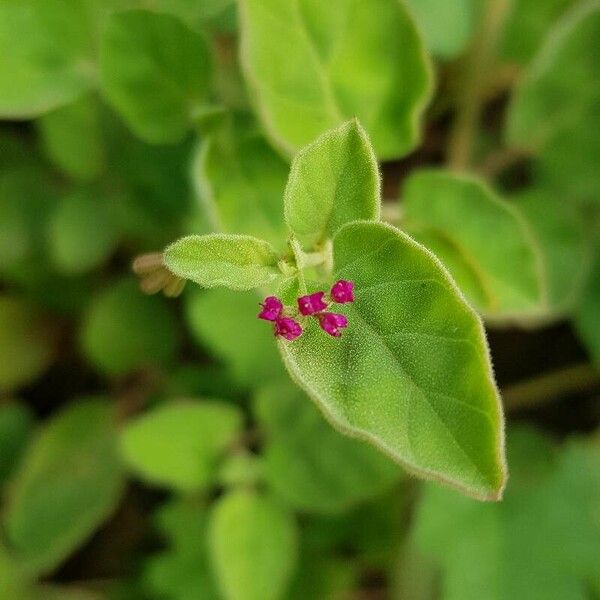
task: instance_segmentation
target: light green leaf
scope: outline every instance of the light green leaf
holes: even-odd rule
[[[330,427],[319,412],[301,390],[288,383],[264,388],[256,398],[255,406],[258,419],[266,430],[266,439],[263,451],[264,470],[268,482],[275,492],[295,509],[325,513],[334,513],[342,511],[383,492],[399,479],[400,471],[392,461],[364,443],[344,437]]]
[[[116,245],[118,235],[113,218],[107,205],[107,198],[97,197],[88,192],[80,191],[61,199],[48,224],[48,238],[50,254],[57,269],[66,274],[76,274],[90,271],[106,260]]]
[[[521,214],[513,207],[496,196],[481,180],[440,171],[420,171],[411,176],[406,183],[402,197],[408,231],[435,253],[452,273],[462,291],[478,310],[487,317],[498,321],[525,319],[541,312],[545,305],[545,281],[543,277],[541,255],[535,239]]]
[[[238,293],[225,289],[199,290],[190,291],[186,304],[187,321],[193,336],[199,344],[213,353],[231,372],[235,380],[243,386],[250,388],[267,383],[276,378],[286,377],[273,341],[273,329],[264,321],[257,319],[260,297],[253,292]]]
[[[266,142],[254,125],[238,117],[203,139],[194,162],[194,174],[198,193],[206,208],[215,228],[224,232],[254,235],[265,239],[277,248],[281,247],[286,237],[285,226],[281,217],[284,191],[289,169],[287,164]]]
[[[14,560],[3,545],[0,545],[0,600],[40,600],[33,592],[30,579],[25,572],[22,566]]]
[[[176,18],[170,15],[140,10],[116,13],[111,18],[102,39],[100,58],[100,70],[102,89],[110,103],[139,137],[150,143],[167,143],[181,140],[193,124],[196,112],[206,104],[212,75],[212,59],[206,42],[201,35],[188,29]]]
[[[240,413],[235,406],[219,401],[182,401],[169,402],[156,408],[127,424],[122,434],[122,453],[126,462],[133,471],[151,482],[185,491],[200,489],[214,483],[218,461],[228,445],[232,443],[242,426]]]
[[[303,245],[310,248],[323,243],[335,233],[345,223],[356,220],[379,220],[380,210],[380,185],[377,161],[367,136],[357,120],[351,120],[338,128],[325,133],[296,155],[293,161],[285,193],[285,219],[292,232]]]
[[[279,347],[290,374],[318,405],[332,424],[344,433],[367,440],[416,475],[441,481],[479,499],[500,499],[506,476],[503,452],[503,419],[499,396],[494,381],[483,327],[475,312],[468,306],[449,275],[432,254],[401,232],[385,224],[358,222],[343,226],[334,239],[335,278],[354,281],[356,303],[336,306],[336,311],[348,316],[349,324],[340,339],[326,335],[315,320],[307,322],[303,335],[291,343],[280,341]]]
[[[262,120],[273,143],[290,155],[323,132],[354,116],[358,117],[369,134],[379,159],[388,159],[403,156],[416,146],[420,138],[419,121],[431,90],[430,67],[416,28],[404,5],[397,0],[372,0],[368,2],[351,2],[336,0],[324,3],[319,0],[241,0],[240,5],[242,67]]]
[[[473,0],[455,0],[451,2],[444,0],[405,0],[416,22],[423,35],[427,46],[432,54],[443,59],[451,59],[460,54],[465,48],[472,34],[477,12],[476,7],[478,3]]]
[[[23,119],[33,118],[71,102],[92,87],[94,79],[93,48],[93,19],[86,1],[79,0],[1,0],[0,5],[0,72],[0,118]]]
[[[594,363],[600,367],[600,257],[597,256],[593,270],[585,288],[582,300],[575,313],[574,323],[579,336],[585,345]]]
[[[0,407],[0,486],[2,486],[17,466],[22,454],[31,431],[33,422],[33,416],[30,411],[26,406],[16,403],[7,404]]]
[[[136,368],[162,365],[171,361],[177,349],[179,337],[175,321],[164,300],[158,296],[150,297],[142,294],[133,280],[126,279],[119,281],[97,295],[84,318],[80,333],[83,350],[89,361],[102,372],[112,376],[122,375]]]
[[[55,338],[53,328],[44,316],[33,306],[17,297],[6,295],[0,295],[0,392],[12,390],[32,381],[44,372],[51,362],[54,354]]]
[[[442,569],[441,596],[447,600],[509,600],[520,598],[531,600],[583,600],[590,597],[590,586],[598,581],[600,570],[600,530],[597,517],[597,508],[600,502],[600,457],[598,440],[573,440],[567,443],[558,456],[550,443],[538,433],[519,428],[509,435],[509,460],[512,475],[503,502],[496,505],[481,505],[429,485],[426,489],[416,517],[415,539],[421,550],[438,561]]]
[[[182,278],[191,280],[204,287],[215,287],[220,286],[242,291],[270,284],[280,275],[277,266],[278,258],[270,243],[248,235],[222,234],[209,234],[202,236],[194,235],[185,237],[171,244],[164,252],[164,262],[171,272]]]
[[[535,170],[551,189],[559,189],[587,201],[597,202],[600,189],[600,175],[593,157],[600,151],[599,137],[594,133],[600,129],[600,83],[597,75],[600,65],[597,49],[600,32],[600,4],[597,0],[579,4],[559,21],[548,35],[542,47],[516,89],[508,111],[506,133],[509,143],[527,149],[540,155]]]
[[[91,180],[99,176],[105,165],[104,143],[100,120],[99,105],[96,96],[86,95],[71,103],[46,114],[37,121],[37,125],[46,154],[59,168],[72,177],[83,180]]]
[[[556,195],[550,190],[530,188],[526,191],[518,194],[513,200],[528,222],[542,252],[545,276],[548,288],[548,301],[551,312],[558,315],[571,311],[581,296],[583,287],[591,269],[593,260],[591,244],[582,216],[577,208],[563,198]]]
[[[46,424],[28,450],[17,472],[9,492],[5,521],[7,539],[17,558],[35,572],[47,572],[53,570],[96,530],[115,508],[121,495],[123,480],[117,454],[114,414],[109,405],[99,400],[80,401],[64,410]]]
[[[296,564],[296,525],[292,515],[268,497],[253,491],[240,489],[228,493],[218,500],[211,513],[209,523],[209,547],[214,571],[221,591],[225,600],[276,600],[283,597]]]

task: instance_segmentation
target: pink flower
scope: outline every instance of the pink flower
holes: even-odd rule
[[[353,290],[354,285],[353,282],[346,280],[339,280],[332,286],[330,294],[333,301],[337,303],[349,303],[354,301],[354,297]]]
[[[293,319],[288,317],[280,317],[275,322],[275,335],[283,337],[287,340],[292,341],[301,335],[303,330],[299,323]]]
[[[258,318],[269,321],[276,321],[280,316],[283,310],[283,304],[277,297],[273,296],[265,297],[265,300],[259,305],[262,307],[262,311],[258,314]]]
[[[299,297],[297,301],[300,313],[305,316],[313,315],[313,314],[321,312],[327,308],[327,304],[323,301],[324,292],[317,292],[312,294]]]
[[[346,328],[348,324],[347,318],[343,314],[329,313],[323,313],[318,315],[321,328],[325,331],[325,332],[334,337],[340,337],[341,333],[338,329]]]

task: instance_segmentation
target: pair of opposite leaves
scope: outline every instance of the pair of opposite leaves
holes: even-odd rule
[[[293,379],[309,394],[335,428],[349,435],[365,439],[418,476],[439,480],[479,499],[500,499],[506,478],[502,408],[494,379],[482,322],[469,305],[446,270],[432,253],[393,226],[380,222],[380,184],[377,162],[367,135],[355,120],[323,134],[295,157],[284,196],[284,211],[297,266],[302,267],[306,250],[322,250],[332,238],[333,274],[327,279],[354,281],[355,302],[339,308],[350,324],[340,339],[323,335],[317,323],[309,323],[303,335],[292,342],[278,340],[281,356]],[[164,263],[172,274],[207,287],[223,286],[238,290],[271,287],[285,300],[293,286],[279,268],[281,257],[268,242],[247,235],[213,234],[187,237],[173,243],[164,252]]]

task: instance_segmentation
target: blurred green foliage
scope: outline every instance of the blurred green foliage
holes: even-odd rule
[[[582,600],[600,597],[600,465],[597,406],[600,357],[599,155],[600,143],[600,3],[596,0],[334,0],[0,0],[0,600],[156,600],[533,599]],[[178,247],[198,282],[213,281],[267,285],[276,277],[284,300],[300,293],[293,262],[328,250],[339,228],[352,219],[378,219],[382,200],[382,217],[418,240],[439,259],[380,225],[349,226],[336,237],[335,266],[364,286],[384,281],[389,290],[418,267],[450,296],[442,303],[416,286],[373,303],[367,321],[354,306],[339,309],[356,320],[339,341],[323,337],[314,322],[299,342],[283,347],[288,365],[312,397],[290,381],[269,327],[257,319],[259,294],[187,284],[180,301],[142,294],[129,268],[136,255],[162,250],[180,236],[219,233],[253,236],[269,243],[211,249],[212,264],[198,266],[195,245]],[[485,344],[463,295],[492,328],[491,347],[506,400],[509,480],[502,503],[481,503],[430,483],[420,483],[377,449],[334,430],[375,429],[376,443],[411,466],[419,459],[486,495],[500,480],[497,449],[503,443]],[[416,380],[429,399],[411,406],[412,421],[396,409],[395,397],[410,398]],[[511,383],[529,376],[526,412],[514,413]],[[387,325],[406,322],[420,335],[390,338]],[[474,410],[446,402],[451,394],[484,402]],[[258,253],[265,264],[262,280],[243,266]],[[585,363],[579,380],[561,377],[575,361]],[[297,157],[286,189],[293,153],[317,138],[321,140]],[[557,368],[559,389],[548,388],[544,373]],[[419,426],[405,441],[396,434],[409,421]],[[318,271],[308,264],[306,285],[312,290]],[[353,380],[348,365],[362,365],[363,377]],[[318,138],[355,116],[366,130],[353,123]],[[285,245],[291,232],[302,244]],[[344,402],[356,390],[356,406]]]

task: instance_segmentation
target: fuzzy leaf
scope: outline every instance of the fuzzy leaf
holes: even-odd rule
[[[463,292],[478,310],[491,319],[502,320],[524,318],[538,313],[544,308],[545,292],[540,251],[535,239],[521,214],[510,205],[499,198],[481,181],[440,171],[421,171],[411,176],[404,188],[403,203],[408,231],[437,255],[451,272]],[[490,243],[490,235],[494,243]]]
[[[241,416],[235,406],[223,402],[213,401],[194,402],[190,401],[176,401],[161,405],[129,423],[122,433],[121,443],[123,457],[133,471],[151,482],[185,491],[195,490],[205,487],[213,481],[216,475],[217,460],[241,429]]]
[[[255,403],[256,413],[267,433],[263,454],[264,468],[267,480],[277,494],[295,509],[329,514],[343,511],[362,501],[374,497],[383,492],[400,478],[399,468],[390,460],[365,443],[347,438],[331,428],[319,412],[299,389],[288,383],[263,389],[258,395]]]
[[[380,208],[380,187],[377,161],[367,136],[357,120],[352,120],[333,130],[326,132],[297,154],[293,161],[285,193],[285,219],[292,232],[305,247],[312,248],[330,238],[345,223],[356,220],[379,220]]]
[[[181,140],[194,122],[196,112],[205,106],[211,80],[212,70],[210,51],[202,35],[190,30],[176,18],[170,15],[139,10],[113,14],[102,39],[100,69],[102,88],[108,100],[138,136],[150,143],[167,143]]]
[[[277,267],[277,257],[269,243],[251,236],[230,234],[210,234],[202,236],[194,235],[185,237],[171,244],[164,252],[165,263],[169,270],[179,277],[191,280],[204,287],[227,287],[234,290],[248,290],[272,283],[279,274]]]
[[[312,140],[324,130],[333,127],[354,116],[359,118],[368,132],[379,158],[384,159],[402,156],[410,151],[420,139],[419,120],[430,92],[431,83],[430,68],[418,32],[403,4],[395,0],[373,0],[369,3],[334,0],[327,3],[311,0],[241,0],[240,5],[242,66],[250,89],[255,97],[259,113],[274,144],[290,154]]]
[[[503,452],[503,419],[499,396],[494,381],[483,327],[476,314],[466,303],[451,278],[434,256],[403,233],[385,224],[358,222],[343,226],[334,239],[335,278],[354,281],[356,302],[336,307],[350,322],[340,339],[327,336],[314,320],[307,323],[304,334],[292,343],[280,341],[279,346],[285,363],[292,376],[314,400],[334,426],[344,433],[367,440],[415,474],[447,483],[479,499],[497,499],[501,496],[506,476]]]
[[[114,415],[108,404],[98,400],[75,403],[48,422],[28,449],[18,470],[9,492],[5,523],[7,538],[16,555],[28,568],[37,572],[48,572],[55,568],[74,550],[90,536],[93,532],[113,511],[121,495],[123,480],[117,453]]]
[[[220,499],[213,508],[209,524],[209,546],[214,572],[225,600],[276,600],[283,598],[296,563],[296,525],[292,515],[268,497],[256,492],[242,489],[230,492]]]

